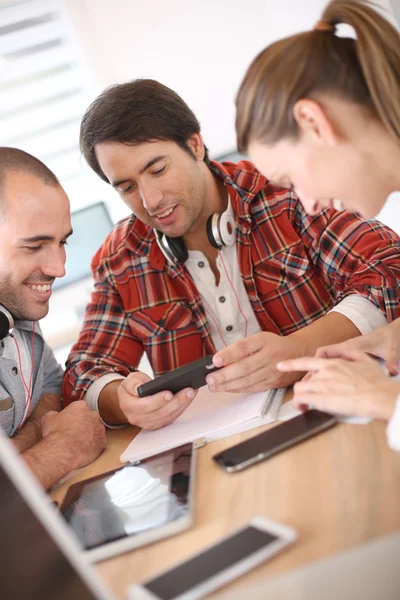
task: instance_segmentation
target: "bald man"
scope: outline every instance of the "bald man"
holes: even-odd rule
[[[65,275],[65,247],[68,238],[72,233],[69,200],[54,174],[38,159],[18,149],[0,147],[0,427],[13,441],[43,486],[47,489],[73,469],[83,466],[94,460],[106,446],[105,430],[97,413],[89,410],[83,401],[62,410],[60,396],[63,372],[42,335],[38,321],[47,314],[54,280]]]

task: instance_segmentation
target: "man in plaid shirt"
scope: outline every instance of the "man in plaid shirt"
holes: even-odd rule
[[[136,390],[149,376],[136,370],[145,351],[156,376],[211,353],[220,369],[207,377],[210,390],[255,391],[294,383],[298,375],[279,373],[275,367],[279,360],[313,354],[319,346],[335,343],[370,331],[400,316],[398,281],[400,277],[400,240],[391,230],[378,223],[365,221],[353,214],[328,209],[316,216],[307,215],[292,191],[274,185],[259,174],[250,162],[220,164],[210,161],[200,134],[200,124],[185,103],[172,90],[152,80],[138,80],[107,89],[87,110],[81,125],[81,148],[88,163],[101,178],[113,186],[134,214],[117,224],[91,262],[95,284],[80,336],[68,359],[63,391],[64,403],[84,398],[90,407],[98,409],[105,423],[111,426],[129,422],[151,430],[172,422],[188,407],[197,392],[188,388],[174,395],[168,390],[139,400]],[[213,247],[206,222],[212,214],[222,215],[220,248]]]

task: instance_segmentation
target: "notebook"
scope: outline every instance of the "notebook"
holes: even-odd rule
[[[286,388],[271,389],[265,392],[249,394],[237,394],[225,392],[219,393],[211,393],[207,386],[203,386],[187,410],[173,423],[157,430],[148,431],[142,430],[132,441],[120,457],[121,462],[134,462],[185,443],[196,442],[198,447],[212,441],[275,421],[285,393]]]

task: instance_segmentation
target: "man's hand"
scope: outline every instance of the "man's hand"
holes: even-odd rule
[[[76,461],[72,468],[80,468],[90,463],[98,457],[105,448],[107,443],[105,429],[104,425],[102,424],[98,413],[89,409],[84,401],[78,401],[72,403],[60,412],[50,411],[45,414],[41,420],[42,433],[43,439],[48,438],[59,438],[64,439],[73,450]]]
[[[137,387],[150,379],[146,374],[138,372],[133,372],[118,386],[118,396],[119,406],[129,423],[150,430],[157,429],[169,424],[176,420],[189,406],[197,394],[197,391],[190,388],[186,388],[174,395],[169,391],[160,392],[153,395],[141,398],[137,394]]]
[[[294,392],[293,405],[305,411],[309,405],[320,410],[347,415],[364,416],[389,420],[393,413],[397,397],[400,393],[400,382],[392,380],[387,376],[378,362],[361,352],[353,351],[351,360],[337,358],[327,359],[312,357],[306,357],[280,363],[277,368],[285,370],[309,371],[309,376],[294,385]]]
[[[391,375],[397,375],[399,372],[400,348],[400,319],[397,319],[390,324],[375,330],[372,333],[351,339],[342,343],[329,346],[322,347],[317,350],[316,356],[322,358],[346,358],[354,350],[362,351],[380,358],[384,359],[388,370]]]
[[[54,411],[58,412],[62,409],[60,398],[57,394],[43,394],[32,413],[24,424],[22,428],[13,436],[12,440],[15,446],[20,453],[23,453],[36,444],[42,439],[41,422],[42,417],[49,411]]]
[[[223,349],[215,354],[213,358],[214,365],[223,368],[208,375],[206,379],[211,391],[250,392],[263,391],[270,388],[290,385],[299,378],[299,374],[283,374],[277,371],[276,366],[277,362],[286,359],[301,355],[301,349],[291,336],[283,337],[267,332],[261,332],[252,335]]]

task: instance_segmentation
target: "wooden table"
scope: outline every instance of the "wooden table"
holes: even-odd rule
[[[387,447],[384,423],[376,421],[366,425],[341,424],[257,466],[237,474],[226,474],[210,459],[214,453],[258,433],[261,429],[250,431],[217,441],[199,449],[195,485],[195,513],[194,526],[189,530],[170,538],[99,563],[96,567],[101,577],[118,598],[125,598],[125,589],[131,583],[143,580],[226,534],[255,516],[261,515],[291,525],[299,531],[298,542],[270,561],[223,588],[224,593],[273,574],[284,572],[309,561],[321,558],[400,529],[400,453],[395,453]],[[137,428],[128,428],[108,431],[108,448],[93,464],[75,473],[52,492],[52,498],[60,501],[71,483],[106,471],[120,465],[119,456],[137,432]]]

